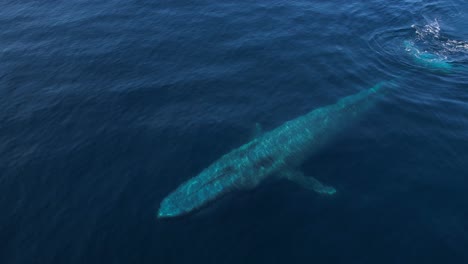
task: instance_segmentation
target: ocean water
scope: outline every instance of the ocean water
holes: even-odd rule
[[[468,6],[466,0],[342,1],[215,1],[79,0],[61,1],[3,0],[0,8],[0,263],[390,263],[468,263]],[[225,153],[249,141],[257,122],[268,131],[289,120],[371,87],[381,81],[392,81],[397,87],[360,121],[353,124],[317,154],[307,158],[300,170],[334,186],[338,192],[332,196],[319,195],[285,180],[270,181],[253,190],[234,193],[191,215],[175,219],[160,220],[156,216],[160,202],[181,183],[196,175]],[[433,67],[433,60],[451,65],[449,69]]]

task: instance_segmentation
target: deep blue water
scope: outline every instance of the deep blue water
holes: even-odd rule
[[[117,0],[23,1],[3,0],[0,8],[0,263],[383,263],[468,263],[468,6],[465,0],[441,1],[342,1],[177,1]],[[398,88],[386,95],[370,113],[349,128],[318,154],[308,158],[300,169],[336,187],[338,191],[333,197],[322,196],[283,180],[268,182],[251,191],[235,193],[188,217],[162,221],[156,218],[159,202],[181,183],[194,176],[222,155],[248,141],[257,122],[267,131],[309,111],[335,102],[342,97],[367,89],[379,81],[395,81]],[[409,40],[423,51],[431,52],[455,67],[449,71],[434,70],[417,63],[402,44]]]

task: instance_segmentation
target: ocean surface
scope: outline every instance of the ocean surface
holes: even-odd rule
[[[290,1],[219,1],[77,0],[62,1],[2,0],[0,8],[0,263],[161,263],[468,263],[468,4],[466,0],[348,1],[341,0],[319,1],[296,0]],[[310,111],[334,103],[341,98],[367,89],[382,81],[392,82],[397,87],[384,96],[368,114],[351,125],[318,153],[306,159],[300,170],[337,188],[335,196],[320,195],[285,180],[269,181],[252,190],[236,192],[191,215],[173,219],[157,219],[160,202],[182,183],[196,175],[224,154],[250,140],[258,123],[266,132]],[[433,67],[434,60],[447,67]]]

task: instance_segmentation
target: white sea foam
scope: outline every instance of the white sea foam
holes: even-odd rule
[[[413,28],[415,28],[417,36],[418,39],[423,40],[429,37],[438,39],[440,36],[440,25],[437,19],[436,19],[428,24],[427,24],[422,27],[420,27],[416,25],[412,25]]]
[[[445,58],[450,57],[452,61],[456,61],[458,59],[454,57],[462,55],[463,57],[468,55],[468,41],[451,39],[443,34],[439,21],[436,19],[423,26],[413,25],[411,27],[415,29],[416,37],[415,41],[426,47],[424,48],[431,52]]]

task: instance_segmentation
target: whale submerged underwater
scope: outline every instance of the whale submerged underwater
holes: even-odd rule
[[[285,123],[273,130],[265,133],[224,155],[196,176],[188,180],[182,184],[162,201],[158,213],[158,217],[163,218],[181,216],[192,212],[228,193],[238,190],[252,189],[267,178],[275,177],[288,179],[308,189],[327,195],[332,195],[337,191],[332,187],[324,184],[310,176],[306,176],[296,168],[309,156],[318,151],[349,125],[361,117],[371,109],[377,101],[378,95],[392,86],[390,82],[382,82],[371,88],[343,98],[334,104],[319,108]]]
[[[237,190],[252,189],[267,178],[283,178],[293,181],[306,188],[322,194],[331,195],[336,193],[335,188],[324,184],[312,176],[306,176],[297,169],[308,156],[317,152],[348,126],[359,119],[375,105],[377,96],[396,84],[392,82],[382,82],[371,88],[343,98],[334,104],[319,108],[285,123],[277,128],[258,137],[224,155],[196,176],[188,180],[182,184],[162,201],[158,213],[158,218],[165,218],[186,215],[227,194]],[[449,60],[442,54],[421,50],[414,41],[406,40],[402,42],[404,49],[416,64],[432,71],[448,73],[455,68],[452,64],[457,60]],[[439,47],[441,53],[453,52],[468,54],[468,42],[451,40],[441,37],[439,24],[437,20],[423,27],[411,26],[416,29],[417,42],[432,43],[434,47]]]

